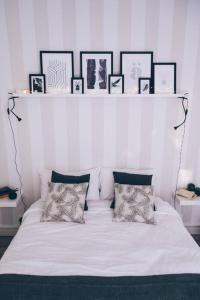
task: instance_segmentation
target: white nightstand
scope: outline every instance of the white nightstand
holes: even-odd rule
[[[0,235],[14,235],[17,231],[20,224],[19,223],[19,219],[22,213],[21,201],[21,197],[19,193],[16,199],[12,200],[11,200],[7,198],[0,199],[1,222],[0,227]],[[8,210],[9,208],[9,212]]]
[[[191,233],[195,234],[199,234],[200,232],[200,197],[197,197],[192,199],[188,199],[180,196],[176,196],[176,208],[180,215],[186,227],[190,232]]]
[[[0,199],[0,208],[4,207],[5,209],[5,207],[10,208],[10,207],[14,208],[12,207],[17,207],[17,204],[18,206],[20,200],[20,196],[19,195],[16,199],[12,200],[6,198]]]

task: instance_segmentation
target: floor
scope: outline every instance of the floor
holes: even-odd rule
[[[0,258],[1,258],[7,248],[12,240],[13,237],[9,236],[0,236]],[[199,246],[200,246],[200,235],[193,235],[193,237]]]
[[[2,257],[2,256],[12,240],[13,237],[11,236],[0,236],[0,257]]]
[[[200,235],[193,235],[193,237],[199,246],[200,246]]]

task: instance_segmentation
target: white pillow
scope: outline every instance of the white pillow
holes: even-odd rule
[[[128,168],[124,169],[117,169],[106,167],[100,169],[100,199],[105,200],[113,200],[114,196],[114,181],[113,172],[123,172],[127,173],[136,174],[153,175],[153,170],[151,169],[132,169]],[[154,183],[153,182],[153,177],[152,179],[152,185],[156,184]]]
[[[72,171],[66,172],[65,173],[57,171],[62,174],[76,176],[80,176],[86,174],[90,174],[90,179],[89,186],[87,194],[86,200],[99,200],[100,198],[99,192],[100,184],[99,176],[100,172],[100,168],[94,168],[92,169],[85,170],[81,171],[73,172]],[[39,172],[40,177],[41,181],[41,198],[44,199],[45,199],[48,193],[48,182],[52,181],[51,180],[52,170],[47,170],[47,169]]]

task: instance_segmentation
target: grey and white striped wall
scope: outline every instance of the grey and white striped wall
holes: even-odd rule
[[[177,90],[188,90],[190,97],[190,108],[183,153],[182,169],[186,171],[196,183],[200,185],[200,140],[198,136],[200,104],[200,0],[55,0],[0,0],[0,185],[18,186],[18,179],[15,171],[13,146],[6,113],[7,93],[16,89],[28,88],[28,73],[39,73],[39,50],[73,50],[75,55],[75,75],[79,75],[79,50],[114,50],[114,73],[119,72],[119,50],[147,51],[154,50],[154,61],[177,61]],[[76,170],[99,166],[132,167],[153,167],[157,175],[157,193],[169,201],[175,187],[182,130],[174,131],[173,127],[182,119],[181,103],[175,99],[123,99],[105,98],[29,99],[17,100],[17,110],[23,119],[21,123],[13,120],[17,140],[18,154],[18,162],[21,170],[25,196],[30,204],[39,197],[39,185],[38,170],[44,167],[62,170]],[[12,216],[6,210],[0,211],[1,223],[12,223]]]

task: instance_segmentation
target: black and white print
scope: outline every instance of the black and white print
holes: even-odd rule
[[[71,93],[76,94],[83,94],[84,92],[84,79],[82,78],[75,77],[71,79]]]
[[[87,93],[107,93],[108,91],[108,76],[111,72],[112,74],[113,64],[113,53],[111,52],[81,52],[80,56],[81,66],[81,76],[84,77],[84,91]]]
[[[84,208],[85,200],[88,184],[89,183],[71,184],[56,183],[48,182],[48,193],[47,197],[44,201],[43,210],[41,220],[41,222],[68,222],[85,223],[84,218]]]
[[[153,52],[120,52],[120,70],[121,74],[124,74],[124,87],[125,93],[135,94],[139,93],[138,79],[142,77],[152,78],[152,70],[153,56]]]
[[[150,94],[151,79],[149,78],[139,78],[139,94]]]
[[[69,51],[68,52],[64,51],[41,51],[40,54],[41,72],[46,75],[46,87],[47,93],[70,93],[71,91],[71,79],[73,76],[73,52]]]
[[[106,89],[107,87],[107,63],[106,59],[87,59],[87,89],[93,89],[97,88],[102,89]]]
[[[30,93],[45,93],[46,91],[45,79],[45,75],[41,74],[30,74],[29,77],[29,81]]]
[[[146,186],[142,185],[138,186],[115,183],[115,201],[114,216],[113,221],[120,222],[135,222],[151,224],[155,224],[154,215],[154,203],[152,195],[153,195],[153,186]]]
[[[109,94],[123,94],[124,92],[124,76],[122,75],[109,75]]]
[[[176,93],[176,63],[155,63],[153,64],[154,74],[154,93],[167,93],[171,94]]]

